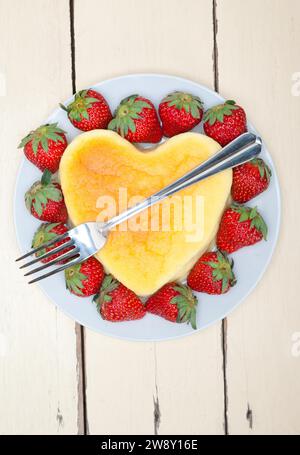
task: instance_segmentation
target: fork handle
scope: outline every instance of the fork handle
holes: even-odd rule
[[[133,206],[109,220],[103,227],[103,224],[100,230],[107,231],[126,220],[136,215],[146,209],[179,191],[227,169],[240,165],[256,157],[261,151],[262,142],[260,138],[255,136],[250,133],[244,133],[249,136],[243,135],[233,141],[210,158],[177,180],[156,193],[147,198],[143,201]],[[247,143],[241,149],[241,144]]]

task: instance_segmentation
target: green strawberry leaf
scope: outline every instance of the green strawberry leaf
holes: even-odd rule
[[[25,204],[28,210],[31,211],[31,207],[33,206],[36,212],[39,217],[42,215],[43,211],[49,200],[59,202],[63,200],[63,196],[62,192],[59,187],[50,180],[52,175],[49,170],[45,170],[42,177],[41,181],[35,182],[31,187],[25,194]]]
[[[260,175],[261,179],[266,178],[268,183],[269,183],[270,179],[272,175],[271,169],[269,167],[264,161],[263,159],[259,158],[254,158],[254,159],[250,161],[250,163],[258,168]]]
[[[188,286],[176,284],[174,288],[179,294],[175,296],[171,299],[170,303],[176,305],[178,310],[177,318],[177,322],[182,323],[184,322],[191,323],[192,328],[196,329],[196,307],[198,302],[192,291]]]
[[[264,240],[267,240],[268,229],[266,224],[264,220],[260,214],[257,209],[257,207],[252,208],[241,205],[236,204],[232,204],[231,209],[239,213],[240,214],[239,221],[240,222],[244,222],[250,220],[251,220],[250,227],[250,228],[254,228],[258,230],[258,231],[262,233]]]
[[[112,275],[109,274],[104,277],[100,291],[95,297],[93,300],[95,303],[97,307],[98,312],[100,313],[101,311],[102,304],[106,302],[110,302],[112,300],[112,296],[108,294],[117,289],[120,283],[115,279],[114,279]]]
[[[236,280],[232,269],[233,267],[233,261],[228,258],[227,254],[221,252],[221,251],[217,250],[217,258],[215,262],[211,261],[203,261],[202,260],[203,264],[209,265],[212,269],[212,276],[214,281],[222,281],[222,287],[221,289],[223,294],[227,290],[229,284],[231,288],[236,282]]]
[[[225,122],[224,121],[224,117],[226,116],[230,116],[234,110],[239,109],[239,106],[236,105],[234,101],[230,100],[222,104],[217,105],[207,110],[204,115],[204,123],[209,122],[210,127],[211,126],[217,121],[221,123]]]
[[[192,118],[199,119],[203,109],[203,104],[199,97],[193,95],[189,93],[176,91],[171,93],[165,97],[162,101],[163,103],[167,103],[169,107],[174,107],[179,110],[184,109],[187,114],[191,114]]]
[[[35,130],[30,132],[21,142],[18,147],[22,148],[31,143],[33,152],[36,156],[39,145],[47,153],[49,149],[49,139],[56,143],[57,141],[64,142],[65,138],[65,131],[58,127],[56,122],[52,124],[46,124],[41,126]]]
[[[190,318],[190,322],[193,329],[195,330],[197,329],[196,320],[196,310],[194,309],[191,310]]]
[[[32,242],[32,248],[36,248],[49,241],[55,239],[59,235],[52,231],[59,223],[43,223],[37,230],[34,235]],[[45,253],[46,249],[42,249],[37,252],[36,255],[38,257]]]
[[[52,174],[48,169],[45,169],[45,171],[43,173],[41,180],[42,185],[47,185],[51,182]]]
[[[89,121],[89,114],[88,110],[96,103],[102,102],[98,99],[87,95],[88,90],[81,90],[75,94],[74,99],[71,103],[67,106],[60,105],[62,109],[63,109],[67,112],[70,119],[71,120],[79,122],[84,119]]]
[[[40,215],[41,217],[43,210],[42,203],[39,198],[36,197],[34,202],[33,205],[35,210],[39,217]]]
[[[84,274],[80,272],[82,265],[82,263],[78,264],[76,264],[66,269],[65,270],[65,280],[67,289],[74,292],[75,293],[80,295],[84,295],[82,291],[84,287],[84,283],[83,282],[89,277]]]
[[[149,102],[137,99],[140,97],[137,95],[132,95],[122,100],[120,104],[115,113],[115,117],[111,120],[108,126],[108,129],[116,131],[123,137],[127,135],[130,130],[131,134],[136,132],[136,125],[135,120],[140,119],[142,114],[143,110],[147,108],[151,109],[152,107]]]

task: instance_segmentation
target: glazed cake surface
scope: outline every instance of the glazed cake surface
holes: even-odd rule
[[[218,143],[204,135],[196,133],[183,133],[168,140],[151,151],[141,151],[117,134],[107,130],[95,130],[78,135],[68,146],[61,160],[59,172],[62,187],[70,219],[73,225],[95,220],[104,221],[107,210],[114,200],[116,213],[125,209],[127,201],[131,205],[152,194],[183,175],[218,151],[220,147]],[[215,237],[220,218],[229,196],[232,180],[232,170],[227,170],[183,190],[159,204],[155,209],[147,210],[110,232],[106,246],[95,255],[102,263],[107,271],[111,273],[126,286],[142,297],[151,294],[167,282],[184,277],[199,257],[209,246]]]

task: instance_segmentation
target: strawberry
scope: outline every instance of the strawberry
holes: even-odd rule
[[[42,223],[34,235],[32,243],[32,248],[36,248],[40,246],[44,243],[54,239],[59,236],[65,233],[68,229],[64,224],[60,223]],[[38,257],[47,252],[61,245],[69,240],[68,236],[67,238],[59,241],[55,243],[49,247],[44,248],[36,253],[35,252],[35,256]],[[52,255],[51,256],[41,260],[41,262],[46,263],[71,250],[71,246],[59,252]],[[66,262],[63,260],[58,262],[58,264],[62,264]]]
[[[191,94],[177,91],[175,91],[164,98],[159,106],[159,114],[162,122],[163,134],[168,137],[170,137],[190,130],[202,121],[203,113],[203,104],[200,98]]]
[[[50,180],[52,175],[49,170],[45,170],[41,180],[34,183],[31,187],[25,194],[25,203],[27,208],[33,216],[42,221],[53,222],[66,222],[68,218],[68,215],[61,187],[58,182]]]
[[[248,201],[264,191],[268,188],[270,181],[271,174],[271,170],[263,160],[259,158],[256,158],[252,160],[233,169],[233,181],[231,191],[232,196],[233,200],[240,203],[244,203]]]
[[[190,323],[194,330],[196,327],[196,313],[197,299],[193,294],[190,287],[172,282],[166,284],[148,299],[146,303],[146,310],[151,313],[158,315],[172,322],[183,323],[183,322]]]
[[[204,123],[203,125],[206,135],[217,141],[220,145],[224,146],[240,135],[245,132],[247,127],[246,122],[246,115],[244,109],[236,104],[235,101],[230,100],[222,104],[213,107],[207,111],[204,116]]]
[[[87,90],[82,90],[75,94],[74,101],[67,106],[60,104],[60,107],[66,111],[71,122],[75,127],[83,131],[89,131],[95,129],[106,129],[112,117],[112,115],[108,104],[102,95],[94,90],[89,89]]]
[[[267,226],[261,215],[258,212],[256,207],[254,208],[233,204],[225,211],[221,219],[217,236],[217,246],[219,250],[229,253],[233,252],[243,247],[257,243],[264,238],[266,241],[267,235]]]
[[[152,143],[156,143],[160,141],[162,137],[162,132],[158,117],[154,106],[151,101],[138,95],[132,95],[122,100],[115,113],[113,120],[112,119],[107,128],[116,131],[123,137],[129,141],[135,143],[140,143],[145,142]]]
[[[28,160],[30,161],[42,171],[47,169],[54,174],[58,169],[61,157],[65,150],[68,144],[66,139],[65,132],[57,126],[57,123],[41,125],[40,127],[35,130],[30,132],[27,136],[23,138],[18,148],[24,148],[24,153]]]
[[[100,314],[103,319],[113,322],[135,320],[144,317],[146,312],[143,304],[136,294],[115,279],[111,275],[107,275],[104,279],[99,293],[94,297],[94,301]]]
[[[90,257],[85,261],[79,264],[74,265],[70,267],[65,270],[65,280],[67,289],[72,293],[78,296],[83,297],[94,295],[98,292],[104,278],[105,273],[102,265],[95,257]]]
[[[190,272],[187,279],[188,285],[194,290],[211,294],[222,294],[227,292],[236,282],[232,269],[233,265],[233,261],[229,259],[226,254],[219,251],[214,252],[207,252],[202,255]]]

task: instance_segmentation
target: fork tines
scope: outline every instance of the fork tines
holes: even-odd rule
[[[20,269],[33,265],[56,254],[56,257],[46,263],[27,272],[24,276],[28,276],[43,270],[59,263],[64,262],[62,266],[54,269],[43,275],[42,274],[28,283],[33,283],[62,271],[71,266],[80,262],[80,252],[79,248],[75,246],[74,241],[69,236],[70,233],[66,232],[30,251],[17,259],[16,261],[22,260],[46,248],[48,248],[60,241],[67,239],[64,243],[53,248],[49,251],[20,266]]]
[[[60,267],[57,268],[28,282],[28,284],[31,284],[41,280],[45,278],[49,277],[70,267],[80,262],[80,256],[78,255],[74,256],[69,256],[74,258],[74,259],[69,261],[65,264]],[[39,270],[46,268],[49,264],[48,262],[46,265]]]
[[[43,244],[36,248],[31,250],[25,254],[15,260],[16,262],[24,259],[27,257],[32,255],[39,251],[52,245],[68,237],[68,232],[65,233],[60,235],[59,235],[53,239],[48,241],[48,242],[43,243]]]

